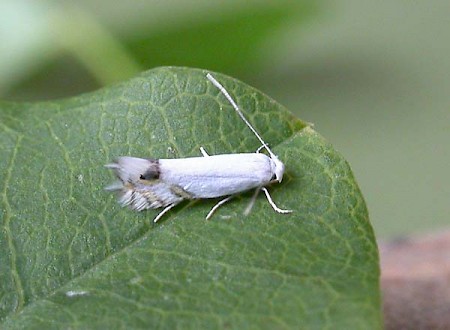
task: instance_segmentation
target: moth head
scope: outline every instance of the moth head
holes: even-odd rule
[[[272,168],[273,172],[275,175],[276,181],[281,182],[282,180],[285,169],[285,167],[284,163],[280,161],[276,155],[272,154],[271,156],[272,164]]]

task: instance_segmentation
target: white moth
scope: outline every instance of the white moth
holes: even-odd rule
[[[200,150],[203,156],[177,159],[146,159],[131,157],[119,157],[116,162],[105,166],[115,171],[118,181],[105,189],[120,192],[119,203],[123,206],[129,206],[133,209],[139,211],[149,209],[164,208],[153,221],[156,222],[168,211],[185,199],[198,199],[226,197],[217,203],[206,216],[208,220],[218,208],[239,193],[256,188],[254,196],[243,214],[247,215],[250,211],[260,190],[264,192],[272,208],[279,213],[289,213],[293,211],[278,208],[273,201],[266,187],[270,183],[282,181],[285,166],[271,150],[261,137],[244,116],[235,102],[226,90],[209,72],[206,76],[209,81],[216,86],[227,99],[241,118],[262,144],[255,153],[226,154],[209,156],[202,146]],[[267,149],[269,156],[258,152],[263,149]]]

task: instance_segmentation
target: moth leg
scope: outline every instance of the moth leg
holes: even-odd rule
[[[155,224],[165,213],[166,213],[171,209],[177,205],[177,203],[173,203],[175,204],[171,204],[166,207],[157,215],[153,221],[154,221]]]
[[[269,145],[265,143],[263,144],[259,147],[258,148],[256,151],[256,153],[260,153],[260,151],[268,146]]]
[[[243,211],[244,216],[248,216],[250,213],[255,203],[257,197],[261,188],[257,188],[255,191],[255,192],[246,208],[244,212]]]
[[[263,190],[267,198],[269,203],[276,212],[284,214],[294,212],[291,210],[286,210],[278,208],[276,204],[273,201],[267,189],[268,188],[262,187],[261,190]]]
[[[209,155],[203,147],[200,147],[200,151],[204,157],[209,157]]]
[[[227,202],[235,196],[233,195],[231,195],[220,201],[210,210],[206,217],[206,220],[209,220],[215,211],[222,205]]]

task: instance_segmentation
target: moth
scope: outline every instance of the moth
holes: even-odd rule
[[[226,89],[209,73],[205,76],[225,97],[240,117],[262,144],[255,153],[241,153],[209,155],[203,147],[199,148],[202,156],[174,159],[146,159],[126,156],[120,157],[113,163],[104,166],[114,171],[118,181],[105,189],[119,192],[119,203],[123,206],[128,206],[137,211],[151,209],[164,208],[154,219],[155,224],[167,212],[184,200],[204,199],[226,197],[213,206],[206,217],[207,221],[218,208],[238,194],[251,189],[255,189],[255,193],[243,215],[249,214],[258,194],[262,190],[265,194],[269,203],[275,211],[284,214],[293,211],[279,208],[273,201],[266,186],[275,182],[281,183],[285,169],[285,165],[272,151],[246,118]],[[267,151],[268,156],[260,152],[263,148]]]

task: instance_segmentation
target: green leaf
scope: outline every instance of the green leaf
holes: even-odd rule
[[[122,84],[68,100],[27,104],[0,103],[0,203],[0,327],[5,329],[18,328],[232,328],[381,328],[378,257],[377,249],[364,201],[347,163],[323,138],[277,103],[253,88],[220,74],[214,75],[231,93],[252,123],[285,163],[287,169],[283,182],[270,187],[272,197],[280,207],[295,210],[291,215],[276,214],[261,193],[249,217],[243,217],[242,213],[253,194],[248,192],[226,204],[207,222],[204,217],[216,201],[208,200],[182,203],[163,217],[157,225],[151,224],[159,209],[138,213],[117,205],[115,196],[102,189],[113,180],[113,174],[102,166],[120,155],[160,158],[200,156],[199,147],[203,145],[210,154],[255,151],[260,144],[213,85],[205,79],[205,70],[166,67],[152,70]]]

